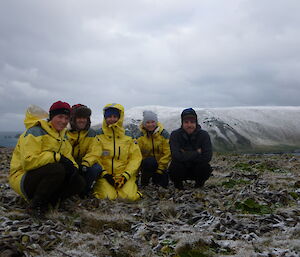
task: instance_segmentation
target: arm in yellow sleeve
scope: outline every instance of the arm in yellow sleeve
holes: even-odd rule
[[[164,171],[165,170],[168,168],[168,165],[171,159],[171,154],[169,142],[169,139],[163,139],[162,150],[163,153],[161,157],[158,161],[158,170]]]

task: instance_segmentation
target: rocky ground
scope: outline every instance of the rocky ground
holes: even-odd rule
[[[26,203],[9,188],[7,180],[11,150],[2,148],[0,154],[0,256],[141,256],[180,256],[184,257],[207,256],[287,256],[300,256],[300,157],[287,154],[266,156],[262,155],[225,155],[215,154],[212,163],[214,170],[213,175],[201,189],[192,189],[192,182],[186,181],[185,186],[186,190],[178,191],[171,186],[167,189],[149,186],[142,191],[145,198],[135,203],[90,199],[82,200],[75,198],[67,203],[65,209],[56,209],[49,212],[46,220],[34,219],[25,212]]]

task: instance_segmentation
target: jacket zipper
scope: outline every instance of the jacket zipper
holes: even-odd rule
[[[63,140],[60,134],[60,132],[58,133],[60,138],[61,139],[57,139],[59,142],[60,140],[60,145],[58,151],[58,153],[60,153],[61,145],[62,147]]]
[[[72,156],[74,156],[75,147],[78,145],[79,145],[80,132],[79,130],[77,139],[72,150]],[[79,148],[78,153],[78,157],[79,155],[80,148],[78,147]]]
[[[155,158],[155,154],[154,143],[153,137],[151,134],[152,144],[152,149],[153,155]]]
[[[114,162],[115,154],[116,148],[115,150],[116,146],[115,137],[114,129],[112,128],[111,127],[113,134],[113,145],[114,149],[113,152],[114,150],[112,161],[112,175],[114,172]]]

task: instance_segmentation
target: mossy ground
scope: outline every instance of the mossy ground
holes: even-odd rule
[[[287,154],[270,156],[251,154],[215,154],[211,163],[214,169],[213,174],[202,189],[194,189],[191,181],[184,182],[185,190],[181,191],[174,190],[172,183],[168,189],[158,188],[151,185],[142,190],[144,197],[141,201],[134,202],[101,200],[90,198],[84,200],[77,198],[68,201],[64,209],[54,209],[48,213],[46,222],[35,220],[26,214],[26,204],[8,187],[7,180],[11,152],[0,153],[3,161],[0,179],[0,213],[1,219],[0,232],[0,253],[8,248],[30,256],[184,256],[259,256],[274,256],[274,248],[284,256],[292,256],[299,250],[300,182],[300,157]]]

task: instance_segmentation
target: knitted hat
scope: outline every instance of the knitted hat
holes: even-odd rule
[[[70,116],[71,108],[69,104],[65,102],[60,101],[56,101],[58,102],[53,103],[50,108],[49,111],[49,120],[50,120],[55,116],[60,114],[64,114],[68,116]]]
[[[194,122],[198,123],[197,116],[197,115],[194,109],[192,108],[186,108],[188,109],[184,109],[181,114],[181,120],[183,124],[183,121],[187,120],[196,121]]]
[[[82,104],[77,104],[72,106],[70,121],[70,123],[72,130],[77,130],[76,123],[76,118],[87,118],[88,121],[86,127],[83,129],[85,130],[89,129],[91,124],[90,118],[91,114],[91,109],[86,106]]]
[[[153,121],[158,122],[157,114],[149,110],[145,110],[144,112],[143,110],[143,124],[146,125],[144,124],[148,121]]]
[[[106,109],[105,109],[104,113],[104,117],[105,119],[113,115],[118,116],[116,117],[120,118],[120,113],[119,109],[111,107],[110,107]]]

